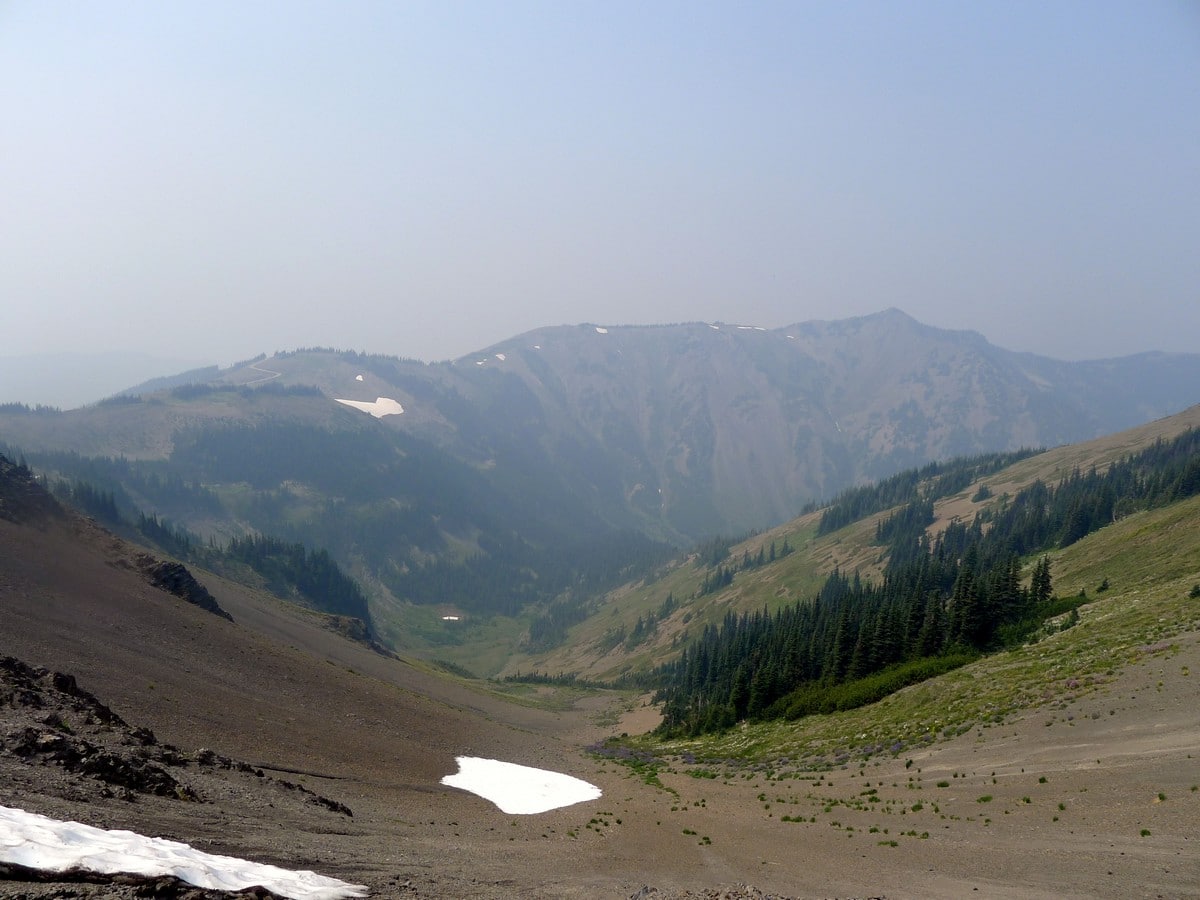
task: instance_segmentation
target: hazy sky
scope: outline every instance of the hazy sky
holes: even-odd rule
[[[575,2],[54,2],[0,2],[0,356],[60,350],[142,351],[224,364],[259,353],[317,344],[428,359],[452,358],[537,326],[567,323],[652,323],[716,319],[767,326],[859,315],[896,305],[932,326],[976,329],[999,345],[1073,360],[1150,350],[1200,351],[1200,3],[1195,0],[1052,0],[733,3]]]

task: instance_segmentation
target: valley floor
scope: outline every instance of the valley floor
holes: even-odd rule
[[[7,760],[0,786],[0,802],[42,813],[187,840],[200,849],[315,871],[370,886],[372,897],[670,897],[701,896],[708,887],[751,884],[770,895],[794,897],[1200,897],[1200,791],[1200,736],[1191,671],[1200,671],[1200,636],[1188,633],[1175,642],[1177,650],[1148,656],[1113,681],[1064,705],[1031,712],[1014,721],[974,729],[903,758],[878,758],[818,772],[668,761],[658,771],[661,789],[624,765],[582,754],[579,747],[645,720],[647,710],[636,705],[618,725],[599,726],[595,709],[577,709],[553,715],[552,735],[520,729],[605,792],[597,801],[533,816],[506,815],[484,800],[432,783],[407,780],[383,761],[348,778],[266,771],[264,776],[190,766],[176,773],[206,797],[203,803],[146,795],[121,800],[49,766]],[[354,816],[339,815],[277,785],[286,778],[349,806]],[[0,882],[0,897],[56,897],[63,885]],[[121,888],[72,885],[78,896],[101,896]]]
[[[146,586],[108,537],[13,529],[0,520],[0,655],[67,674],[129,724],[123,728],[60,697],[61,709],[29,702],[27,688],[0,691],[0,806],[181,841],[202,850],[366,884],[377,898],[679,898],[744,884],[778,897],[997,898],[1200,897],[1200,690],[1200,632],[1194,623],[1118,663],[1110,677],[1075,685],[1072,672],[1048,672],[1043,702],[892,756],[885,750],[865,760],[850,756],[811,772],[794,762],[755,766],[729,761],[662,759],[640,768],[586,751],[605,738],[650,727],[653,712],[623,695],[529,695],[523,702],[374,653],[318,628],[301,612],[211,577],[204,580],[235,622],[228,622]],[[506,815],[486,800],[441,784],[459,755],[483,756],[566,773],[601,787],[601,799],[536,815]],[[139,886],[28,882],[12,872],[0,882],[1,898],[135,896]],[[83,772],[78,761],[95,756],[100,747],[117,782]],[[158,767],[175,781],[164,781],[145,766]],[[759,896],[745,887],[733,897]]]

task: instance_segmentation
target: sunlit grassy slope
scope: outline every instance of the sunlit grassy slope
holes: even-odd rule
[[[543,653],[516,653],[504,667],[502,674],[537,671],[548,674],[571,673],[594,679],[609,680],[624,673],[647,669],[673,657],[688,641],[698,636],[706,624],[718,624],[729,611],[771,610],[811,597],[834,567],[870,578],[878,576],[886,560],[882,548],[874,543],[875,525],[891,511],[867,517],[827,536],[815,536],[820,513],[807,515],[733,545],[726,564],[736,565],[746,552],[753,556],[773,542],[781,549],[785,537],[795,552],[766,566],[737,573],[731,586],[705,596],[696,596],[708,570],[691,559],[683,558],[658,577],[614,591],[598,603],[589,618],[571,629],[566,643]],[[1179,414],[1094,441],[1052,449],[982,479],[956,495],[940,500],[935,507],[935,532],[957,517],[969,523],[979,509],[1040,479],[1052,484],[1075,468],[1103,467],[1162,438],[1170,438],[1191,427],[1200,427],[1200,405]],[[678,603],[676,610],[658,622],[654,633],[639,643],[614,641],[622,629],[630,635],[639,619],[659,611],[669,595]],[[1061,596],[1087,586],[1086,578],[1074,585],[1070,569],[1056,574],[1056,588]],[[981,483],[990,487],[991,499],[976,503],[971,500]]]
[[[1086,591],[1092,601],[1080,609],[1079,623],[1060,632],[1052,625],[1038,640],[1011,651],[996,654],[939,678],[903,690],[871,706],[828,716],[812,716],[799,721],[743,725],[725,734],[659,745],[658,750],[721,759],[788,759],[809,764],[835,763],[880,753],[896,755],[972,728],[987,729],[1018,713],[1042,707],[1059,709],[1069,700],[1096,691],[1102,692],[1120,669],[1150,654],[1169,653],[1178,636],[1200,631],[1200,598],[1188,596],[1200,579],[1200,498],[1193,498],[1162,509],[1132,515],[1051,556],[1057,593],[1064,596]],[[1110,587],[1101,594],[1095,590],[1106,577]]]

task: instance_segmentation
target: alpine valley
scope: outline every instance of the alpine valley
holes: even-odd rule
[[[149,516],[201,543],[260,534],[328,553],[367,588],[377,635],[398,649],[430,650],[484,676],[500,670],[538,612],[566,597],[572,605],[653,568],[701,539],[772,527],[846,488],[936,460],[988,452],[1052,446],[1092,438],[1179,411],[1196,400],[1200,355],[1148,355],[1073,364],[998,349],[975,333],[932,329],[893,309],[865,318],[771,329],[713,323],[652,327],[565,326],[536,330],[452,362],[432,364],[322,349],[284,352],[221,370],[203,369],[133,388],[98,404],[65,412],[12,406],[0,410],[0,439],[41,473],[113,495],[107,525]],[[376,416],[338,400],[370,406],[383,397],[396,405]]]
[[[1072,363],[998,349],[976,333],[935,330],[894,309],[863,318],[769,329],[722,323],[558,326],[523,334],[457,360],[432,364],[334,349],[298,349],[149,382],[82,409],[0,406],[0,806],[184,840],[202,849],[341,877],[381,897],[1074,897],[1195,896],[1200,876],[1194,824],[1200,820],[1200,733],[1193,707],[1200,645],[1200,354],[1156,354]],[[459,757],[479,755],[569,773],[600,788],[601,798],[535,815],[512,815],[442,783]],[[36,871],[0,861],[0,897],[189,895],[187,885]]]

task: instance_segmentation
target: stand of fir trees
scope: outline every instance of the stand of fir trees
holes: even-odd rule
[[[877,527],[876,540],[890,548],[889,562],[879,585],[835,570],[812,601],[795,603],[774,613],[728,614],[721,626],[711,626],[679,658],[659,670],[664,736],[692,735],[725,728],[745,719],[792,718],[864,705],[907,685],[961,666],[983,653],[1023,641],[1047,619],[1074,611],[1087,597],[1057,600],[1053,595],[1050,561],[1045,555],[1035,560],[1027,584],[1022,576],[1022,558],[1067,545],[1131,512],[1176,501],[1200,493],[1200,432],[1191,429],[1172,441],[1162,441],[1103,470],[1074,471],[1053,487],[1038,481],[1011,497],[1001,498],[969,525],[955,521],[932,541],[927,533],[936,488],[922,492],[919,477],[896,476],[881,494],[854,495],[850,507],[869,508],[879,497],[906,494],[909,501]]]
[[[202,541],[185,529],[174,526],[154,513],[148,515],[136,507],[126,493],[98,488],[88,481],[59,479],[50,490],[60,500],[93,517],[108,528],[156,548],[177,559],[236,577],[235,567],[244,566],[257,574],[272,593],[324,612],[360,618],[372,634],[373,627],[366,597],[356,581],[345,573],[324,549],[312,550],[301,544],[259,534],[233,538],[225,545]]]

